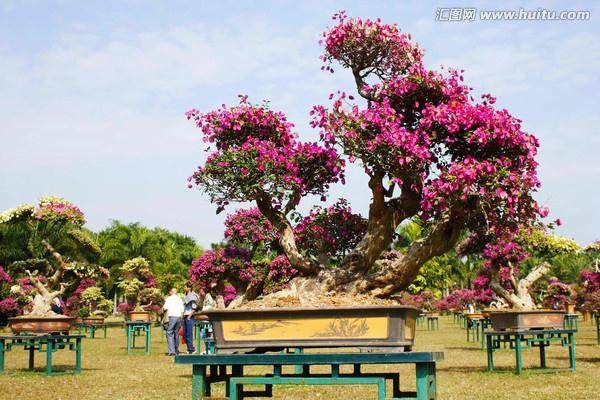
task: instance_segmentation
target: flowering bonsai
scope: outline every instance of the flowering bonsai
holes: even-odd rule
[[[52,305],[55,298],[60,296],[76,282],[85,277],[102,277],[108,272],[97,264],[100,249],[89,231],[84,228],[85,217],[79,208],[67,200],[56,197],[43,197],[36,205],[26,204],[7,210],[0,214],[1,254],[9,254],[8,258],[12,260],[9,269],[16,275],[25,276],[11,289],[15,296],[29,297],[30,302],[24,314],[37,317],[54,317],[58,316],[52,311]]]
[[[321,144],[301,142],[283,113],[269,109],[268,104],[251,104],[244,95],[239,104],[204,113],[191,109],[186,116],[195,122],[213,151],[190,178],[190,188],[195,184],[207,193],[219,213],[232,202],[254,202],[263,215],[276,230],[280,248],[298,274],[297,282],[302,291],[327,292],[332,290],[370,294],[379,297],[386,297],[409,286],[424,263],[456,246],[463,232],[467,232],[468,250],[490,255],[493,248],[511,246],[520,227],[531,225],[537,218],[547,216],[547,211],[537,205],[532,195],[540,185],[536,173],[537,138],[521,129],[521,121],[504,109],[497,109],[493,96],[485,95],[476,103],[460,71],[448,70],[443,73],[427,69],[423,62],[423,50],[395,25],[358,18],[349,18],[342,12],[334,16],[335,25],[323,33],[323,69],[332,72],[336,63],[349,70],[356,84],[357,94],[366,101],[357,102],[353,95],[339,92],[330,96],[333,102],[329,108],[319,105],[312,110],[312,126],[320,130]],[[369,214],[364,233],[334,266],[301,250],[299,237],[290,218],[303,198],[313,194],[325,200],[330,185],[344,182],[345,161],[360,163],[368,178]],[[424,222],[426,235],[413,243],[402,256],[384,268],[374,268],[375,262],[391,244],[396,230],[403,221],[416,217]]]
[[[589,312],[596,312],[600,310],[600,272],[588,270],[583,270],[580,274],[580,288],[578,296],[582,305],[582,310]]]
[[[124,313],[147,311],[155,311],[159,310],[163,297],[156,285],[156,279],[150,270],[150,266],[147,260],[141,256],[125,261],[121,268],[121,279],[118,284],[118,288],[122,291],[126,301],[118,305],[118,310]]]
[[[555,277],[551,277],[549,280],[546,293],[541,304],[545,307],[557,310],[566,310],[569,305],[573,305],[575,301],[574,299],[575,293],[574,289],[569,285],[560,281]]]

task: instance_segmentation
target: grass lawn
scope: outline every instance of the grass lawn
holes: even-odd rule
[[[27,371],[27,352],[18,347],[6,354],[5,372],[0,377],[0,399],[12,400],[107,399],[113,400],[142,399],[189,399],[191,391],[191,366],[174,365],[172,359],[165,355],[166,343],[160,341],[160,329],[153,328],[152,355],[127,355],[125,349],[125,337],[123,328],[108,328],[108,338],[85,339],[83,345],[83,370],[81,375],[64,374],[46,378],[43,372],[43,353],[36,353],[36,372]],[[486,373],[486,356],[477,343],[466,343],[466,332],[452,323],[451,317],[441,317],[439,331],[429,332],[422,326],[418,327],[416,351],[444,351],[446,360],[438,364],[438,399],[598,399],[598,385],[600,378],[600,346],[596,345],[595,326],[591,323],[581,323],[576,338],[577,372],[540,373],[534,370],[524,372],[520,377],[507,370],[496,373]],[[328,399],[359,400],[375,398],[375,387],[347,386],[328,387],[324,386],[294,387],[290,386],[275,386],[273,399]],[[553,343],[546,353],[549,367],[568,367],[568,350]],[[496,368],[514,368],[514,353],[502,349],[495,354]],[[55,364],[59,370],[74,364],[74,353],[62,350],[55,353]],[[414,367],[401,368],[401,386],[403,390],[414,389]],[[523,351],[525,367],[535,366],[539,361],[537,349]],[[392,368],[384,366],[371,366],[364,369],[383,370]],[[223,385],[218,385],[215,396],[223,396]]]

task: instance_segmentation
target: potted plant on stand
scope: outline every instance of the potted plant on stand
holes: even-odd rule
[[[35,205],[26,204],[6,211],[0,214],[0,234],[2,238],[2,250],[9,248],[16,256],[8,267],[17,274],[24,276],[20,281],[20,285],[12,287],[15,295],[24,296],[29,299],[29,304],[24,311],[24,315],[8,319],[13,332],[64,332],[68,331],[74,318],[66,315],[57,314],[53,309],[55,299],[64,295],[77,280],[87,277],[96,277],[108,274],[108,271],[96,264],[101,250],[90,232],[84,228],[85,218],[80,209],[65,199],[54,197],[44,197]]]
[[[83,305],[78,312],[78,316],[82,318],[82,322],[86,324],[95,324],[99,325],[103,324],[104,320],[113,310],[113,303],[104,297],[100,288],[96,286],[92,286],[85,289],[81,294],[81,302]]]
[[[543,307],[554,310],[565,310],[569,314],[574,314],[575,310],[574,298],[575,292],[571,286],[562,282],[557,277],[551,277],[548,282],[547,290],[542,302]]]
[[[156,279],[150,270],[150,266],[147,260],[142,257],[136,257],[125,262],[121,268],[122,279],[118,284],[118,288],[122,291],[126,301],[118,305],[118,310],[126,314],[128,319],[132,321],[151,321],[151,307],[156,306],[160,309],[160,304],[163,300],[163,297],[156,285]]]

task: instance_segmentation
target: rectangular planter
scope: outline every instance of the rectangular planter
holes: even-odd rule
[[[516,311],[491,311],[489,316],[494,330],[498,331],[505,330],[519,330],[542,329],[562,329],[565,312],[557,310],[538,310]]]
[[[295,347],[358,347],[385,348],[392,351],[411,351],[414,340],[416,319],[420,311],[416,308],[399,306],[358,306],[311,309],[305,308],[289,308],[254,310],[212,310],[203,312],[209,319],[213,327],[215,346],[220,352],[229,352],[256,349],[257,351],[276,348]]]

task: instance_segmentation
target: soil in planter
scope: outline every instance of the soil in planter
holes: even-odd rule
[[[398,305],[398,301],[387,299],[382,299],[364,295],[356,294],[331,292],[326,294],[313,296],[310,306],[317,308],[326,308],[339,306],[374,305]],[[268,297],[248,302],[241,305],[238,309],[258,309],[275,308],[298,307],[306,307],[307,305],[301,303],[299,297],[289,296],[285,297],[274,298]]]

